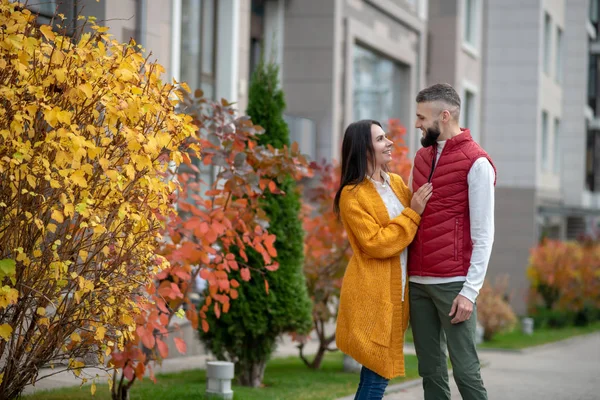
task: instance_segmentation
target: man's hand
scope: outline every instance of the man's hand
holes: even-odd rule
[[[473,310],[473,304],[470,300],[463,296],[459,294],[454,300],[452,304],[451,310],[449,315],[450,317],[455,316],[451,321],[452,324],[457,324],[469,320],[472,314]]]

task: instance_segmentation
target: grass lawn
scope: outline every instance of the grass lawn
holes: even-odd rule
[[[327,355],[322,365],[322,369],[318,371],[309,370],[298,357],[280,358],[270,361],[266,369],[264,382],[265,387],[256,389],[234,386],[235,399],[242,400],[283,400],[291,399],[318,400],[335,399],[355,392],[359,378],[358,374],[343,373],[342,368],[342,354],[338,352]],[[157,385],[147,379],[134,385],[131,392],[131,400],[155,399],[168,400],[194,399],[201,398],[205,390],[205,370],[195,370],[157,376]],[[87,399],[91,398],[89,386],[77,387],[41,392],[25,397],[26,400],[66,400]],[[418,377],[416,356],[407,355],[405,359],[407,377],[393,379],[390,384],[397,383]],[[95,399],[110,400],[110,396],[107,385],[98,385]]]
[[[491,341],[482,343],[479,347],[484,348],[519,349],[521,349],[533,346],[540,345],[557,341],[584,334],[600,331],[600,322],[596,322],[585,327],[569,327],[558,329],[551,329],[547,328],[539,329],[534,329],[534,334],[530,336],[522,334],[519,326],[513,332],[500,334],[496,335]]]
[[[413,343],[413,339],[412,330],[409,325],[409,327],[405,333],[405,342],[408,343]]]

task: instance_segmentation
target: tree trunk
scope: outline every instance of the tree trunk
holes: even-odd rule
[[[309,361],[303,353],[304,345],[305,344],[301,344],[297,347],[299,348],[300,357],[308,368],[313,369],[320,369],[324,356],[327,351],[332,351],[327,348],[328,347],[321,344],[320,345],[317,352],[312,361]]]
[[[318,351],[309,367],[312,369],[320,369],[322,361],[323,361],[325,354],[327,351],[327,347],[325,346],[320,345]]]
[[[319,340],[319,347],[317,353],[314,357],[312,361],[308,361],[306,357],[303,352],[305,343],[301,343],[297,346],[299,350],[299,356],[308,368],[317,370],[320,369],[323,360],[326,352],[333,352],[338,350],[334,348],[332,349],[328,347],[334,342],[336,337],[335,332],[331,335],[328,338],[325,333],[325,320],[315,320],[314,324],[316,333]]]
[[[117,383],[116,374],[116,369],[113,376],[113,385],[111,393],[112,400],[129,400],[130,398],[129,394],[132,386],[136,379],[135,375],[132,380],[127,383],[124,379],[125,377],[123,372],[121,372],[121,378]]]
[[[483,341],[486,342],[490,342],[493,337],[495,333],[490,329],[486,329],[484,332],[483,337]]]
[[[128,400],[130,399],[129,392],[130,387],[126,385],[121,385],[117,390],[112,393],[112,400]]]
[[[258,362],[239,363],[239,368],[238,381],[242,386],[253,387],[260,387],[262,384],[265,369],[266,365],[266,360],[262,360]]]

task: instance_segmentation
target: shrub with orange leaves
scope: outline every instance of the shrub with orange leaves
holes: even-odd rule
[[[327,324],[337,318],[337,306],[343,275],[352,253],[345,231],[340,221],[335,214],[332,206],[336,191],[339,186],[340,170],[339,166],[326,163],[318,164],[314,163],[310,166],[314,172],[315,181],[311,183],[306,195],[304,207],[305,251],[304,270],[308,291],[313,303],[313,328],[319,340],[319,347],[313,360],[309,361],[302,351],[307,337],[298,335],[294,336],[299,342],[300,357],[309,368],[318,369],[327,351],[336,351],[330,347],[335,340],[335,332],[326,332]]]
[[[296,181],[301,177],[297,174],[286,176],[285,165],[281,165],[273,155],[286,153],[290,144],[288,127],[283,117],[285,106],[285,96],[279,84],[278,65],[261,61],[252,76],[247,112],[254,122],[264,128],[264,134],[255,137],[258,145],[247,155],[253,168],[242,177],[252,178],[251,174],[256,173],[255,177],[264,182],[272,181],[261,195],[259,203],[249,204],[248,210],[253,213],[260,211],[268,221],[268,232],[277,236],[274,245],[278,269],[265,275],[268,280],[263,280],[260,272],[269,268],[270,261],[251,249],[240,248],[238,261],[252,266],[253,276],[237,290],[238,297],[228,314],[220,315],[210,308],[206,313],[211,329],[207,332],[203,330],[199,331],[200,339],[218,360],[227,360],[235,363],[237,382],[243,386],[262,387],[266,364],[274,351],[278,337],[287,332],[306,332],[311,326],[311,304],[306,291],[305,281],[302,271],[304,233],[299,215],[301,203]],[[243,273],[246,269],[231,272],[230,278],[245,279]],[[292,152],[297,152],[298,144],[291,144]],[[268,163],[277,168],[267,171]],[[258,153],[261,158],[254,158]],[[303,162],[300,155],[298,161]]]
[[[484,329],[483,340],[489,341],[498,333],[512,330],[516,324],[517,319],[507,299],[508,281],[508,275],[497,279],[493,285],[486,281],[483,286],[477,299],[477,317]]]
[[[560,317],[556,313],[563,313],[565,322],[550,322],[551,326],[572,323],[584,324],[595,318],[587,313],[595,314],[600,308],[600,244],[593,243],[563,242],[547,239],[531,251],[530,263],[527,273],[531,283],[532,291],[530,298],[530,311],[535,314],[551,313],[550,317],[555,318]]]
[[[137,325],[134,340],[129,341],[123,349],[112,356],[111,363],[126,379],[114,379],[113,399],[125,399],[135,380],[141,380],[148,370],[153,380],[152,365],[168,356],[168,348],[164,339],[170,335],[169,323],[176,314],[185,315],[195,329],[200,326],[204,333],[216,328],[208,322],[210,316],[219,319],[237,304],[232,301],[238,298],[238,290],[252,279],[261,283],[267,295],[270,291],[268,274],[280,268],[276,261],[275,236],[265,228],[268,222],[260,202],[265,193],[280,193],[280,183],[288,176],[298,180],[308,170],[296,144],[280,149],[256,144],[262,128],[254,125],[248,117],[239,117],[231,105],[224,101],[217,103],[208,102],[198,90],[194,97],[186,96],[181,104],[182,110],[192,116],[200,134],[189,139],[202,147],[202,159],[184,153],[185,166],[178,172],[177,179],[182,185],[177,197],[178,214],[169,218],[165,235],[168,239],[161,248],[161,253],[171,264],[158,274],[156,283],[146,288],[151,300],[142,316],[136,320]],[[193,283],[198,276],[207,281],[209,289],[199,311],[190,296]],[[213,183],[203,181],[199,163],[213,170],[216,177]],[[174,341],[179,352],[185,353],[187,343],[175,336]],[[262,265],[252,264],[249,260],[250,251],[262,258]]]
[[[388,165],[388,169],[392,172],[401,176],[406,184],[408,185],[408,181],[412,167],[412,163],[408,156],[409,150],[406,144],[405,138],[406,134],[406,129],[404,125],[402,125],[399,119],[390,119],[388,122],[388,138],[393,141],[392,156],[392,160]]]
[[[574,274],[576,267],[580,263],[582,256],[581,248],[577,243],[552,240],[544,240],[541,244],[531,250],[531,252],[527,274],[532,286],[537,292],[547,310],[556,307],[561,298],[571,290],[570,285],[573,283],[571,278]]]

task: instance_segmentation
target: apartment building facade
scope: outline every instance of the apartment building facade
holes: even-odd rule
[[[426,81],[428,85],[443,82],[448,83],[455,87],[462,99],[461,116],[460,124],[465,127],[469,127],[475,141],[482,143],[481,128],[482,91],[483,87],[483,13],[484,0],[429,0],[428,28],[429,32],[427,54]]]
[[[474,137],[489,153],[496,163],[498,178],[496,190],[496,236],[488,274],[492,280],[501,275],[509,275],[513,305],[520,314],[525,312],[529,286],[526,273],[530,249],[543,237],[570,240],[597,230],[597,217],[600,206],[598,191],[600,160],[600,133],[596,108],[599,91],[598,57],[600,49],[597,38],[598,20],[598,2],[594,0],[536,0],[525,2],[513,0],[430,0],[428,17],[427,84],[446,82],[457,88],[462,99],[461,125],[471,128]]]
[[[365,118],[371,118],[386,123],[389,118],[398,118],[409,127],[414,124],[414,97],[425,81],[424,76],[426,40],[426,1],[338,0],[288,1],[283,22],[285,29],[283,41],[283,86],[288,102],[287,113],[292,116],[304,118],[314,121],[315,130],[314,152],[308,152],[316,159],[339,159],[339,152],[344,128],[352,121]],[[301,141],[301,136],[295,135],[294,139]],[[416,142],[408,140],[413,148]]]
[[[593,150],[589,143],[595,132],[595,110],[589,105],[590,79],[597,79],[597,70],[590,75],[590,44],[595,43],[597,27],[590,22],[591,8],[588,0],[543,0],[523,2],[509,0],[501,2],[487,1],[484,10],[484,35],[485,45],[482,110],[482,142],[496,163],[498,174],[496,194],[496,240],[490,266],[490,276],[509,273],[515,308],[524,313],[528,290],[526,271],[530,249],[544,237],[571,240],[594,230],[599,204],[597,195],[587,181],[587,174],[595,175],[598,166],[593,164]]]
[[[344,127],[351,121],[362,118],[378,119],[385,123],[390,118],[399,118],[407,127],[414,124],[414,97],[425,82],[427,0],[105,0],[98,2],[91,0],[71,1],[66,6],[75,14],[94,15],[103,24],[109,26],[116,39],[123,41],[133,38],[167,69],[166,78],[187,82],[192,89],[201,88],[209,98],[233,100],[242,113],[246,110],[250,76],[261,55],[281,65],[281,80],[288,106],[286,112],[293,140],[298,141],[303,151],[315,159],[337,160]],[[418,143],[416,134],[407,139],[414,152]]]

